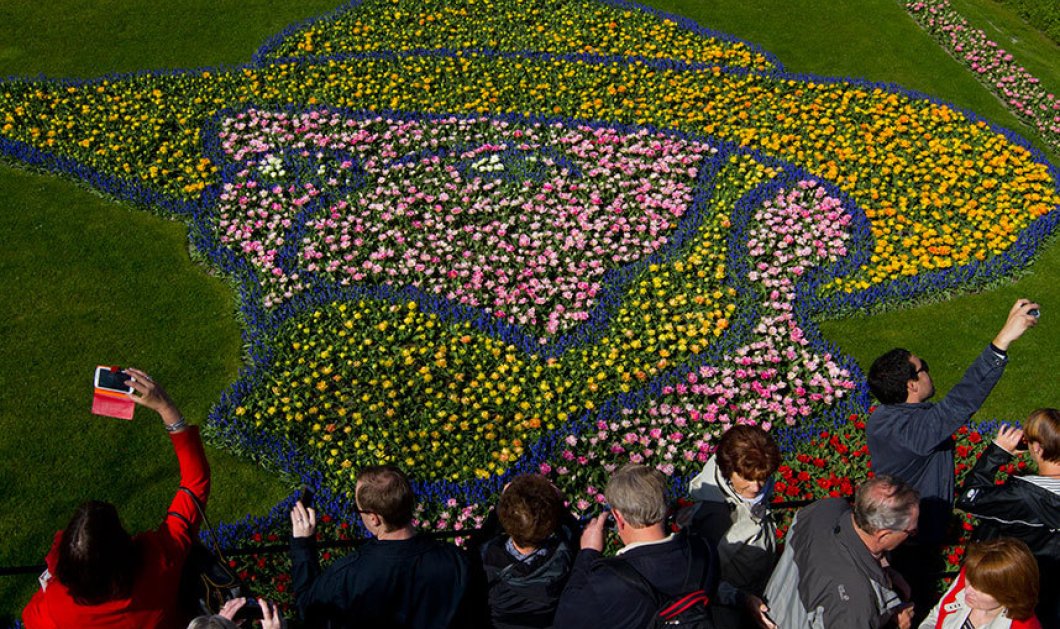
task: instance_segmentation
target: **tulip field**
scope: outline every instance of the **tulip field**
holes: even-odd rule
[[[1060,105],[1031,75],[1004,68],[1005,58],[965,55],[973,73],[996,72],[1002,104],[1036,133],[1036,144],[968,109],[893,83],[793,72],[765,47],[680,16],[621,0],[360,0],[286,27],[241,64],[105,74],[89,78],[11,77],[0,82],[0,152],[7,164],[63,178],[127,206],[186,227],[191,257],[230,291],[242,341],[241,363],[201,421],[208,444],[265,470],[292,491],[303,484],[317,489],[325,539],[359,535],[352,480],[362,466],[390,462],[410,472],[422,501],[416,522],[434,530],[474,528],[513,474],[539,471],[554,480],[579,514],[597,510],[609,473],[626,462],[650,464],[672,478],[676,498],[728,426],[747,422],[770,430],[786,454],[776,487],[778,501],[848,494],[871,473],[863,428],[872,404],[858,359],[821,333],[820,320],[844,321],[993,288],[1026,269],[1048,246],[1060,220],[1060,171],[1037,146],[1060,151]],[[266,511],[223,520],[218,539],[227,547],[283,541],[290,497]],[[286,554],[259,554],[233,561],[261,593],[289,603]],[[960,61],[977,39],[955,41],[948,3],[924,1],[903,6]],[[988,420],[958,433],[958,475],[969,467],[997,424]],[[1002,321],[991,319],[968,351],[976,353]],[[954,566],[964,550],[957,544],[943,551]]]

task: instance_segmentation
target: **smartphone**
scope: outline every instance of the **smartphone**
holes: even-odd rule
[[[263,613],[259,602],[251,596],[247,596],[244,604],[236,613],[232,621],[237,622],[244,620],[259,620],[263,619]]]
[[[1020,439],[1020,440],[1016,445],[1014,449],[1017,452],[1026,452],[1029,448],[1028,443],[1025,437]]]
[[[95,373],[94,384],[95,388],[120,393],[130,393],[134,390],[124,382],[131,378],[127,373],[119,369],[105,366],[97,366]]]
[[[313,507],[314,497],[315,499],[315,493],[309,487],[305,487],[302,491],[299,500],[306,509]]]

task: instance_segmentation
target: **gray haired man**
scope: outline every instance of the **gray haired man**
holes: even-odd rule
[[[912,624],[913,608],[902,599],[908,599],[908,588],[900,575],[889,567],[887,554],[915,534],[919,512],[919,494],[913,487],[897,478],[881,475],[858,487],[853,508],[841,497],[819,500],[798,513],[789,531],[786,547],[766,589],[765,595],[772,619],[783,629],[835,627],[881,628],[894,621],[900,629],[908,629]]]

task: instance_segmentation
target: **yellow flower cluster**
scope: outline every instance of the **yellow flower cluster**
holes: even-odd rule
[[[775,66],[766,55],[737,40],[730,41],[693,32],[679,25],[672,19],[663,19],[645,10],[617,7],[591,0],[368,0],[347,11],[315,21],[291,33],[266,56],[271,59],[317,56],[328,56],[379,51],[470,50],[490,50],[502,52],[545,52],[558,55],[578,54],[666,59],[768,70]]]

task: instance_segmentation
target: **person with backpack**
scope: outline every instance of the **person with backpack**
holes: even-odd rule
[[[670,534],[667,529],[668,506],[666,477],[655,468],[630,463],[617,471],[604,490],[611,510],[591,519],[581,537],[581,548],[576,558],[573,571],[560,599],[554,626],[559,628],[607,627],[611,629],[635,629],[679,623],[684,627],[710,627],[708,604],[716,589],[719,575],[716,551],[703,539],[682,533]],[[617,534],[623,546],[614,557],[604,558],[605,528],[610,517],[614,518]]]
[[[547,629],[552,627],[557,605],[571,571],[577,549],[578,522],[565,507],[563,495],[547,478],[537,474],[524,474],[514,478],[502,493],[497,508],[489,514],[481,530],[480,539],[471,539],[471,553],[479,559],[487,591],[491,627],[498,629]]]

